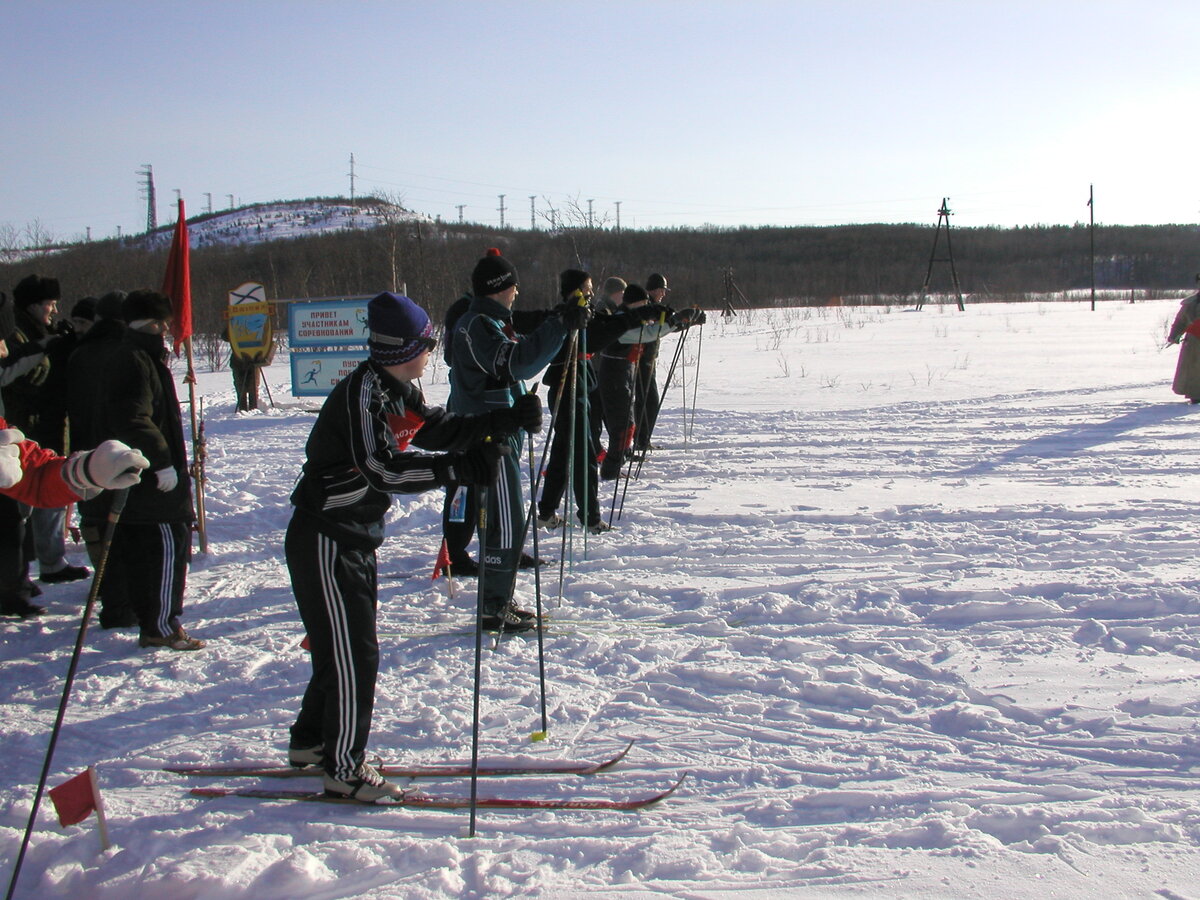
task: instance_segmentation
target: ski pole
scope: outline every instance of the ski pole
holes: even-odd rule
[[[96,569],[83,612],[77,637],[68,669],[55,721],[51,733],[41,774],[36,788],[30,816],[15,863],[6,899],[11,900],[14,895],[22,864],[28,847],[51,766],[54,752],[63,723],[90,618],[99,594],[99,590],[106,567],[115,529],[127,500],[129,487],[114,491]]]
[[[468,837],[474,837],[476,833],[480,711],[482,642],[483,630],[483,608],[487,562],[486,537],[489,494],[487,483],[478,486],[479,507],[478,514],[478,536],[480,551],[479,556],[480,560],[478,573],[474,671],[470,807]]]
[[[567,361],[566,369],[564,373],[565,385],[560,385],[560,399],[564,386],[568,395],[567,417],[569,430],[567,438],[567,477],[564,510],[569,510],[573,500],[574,476],[575,463],[574,454],[576,431],[578,420],[576,405],[577,379],[577,353],[572,352]],[[564,591],[565,570],[568,547],[568,540],[571,530],[572,518],[568,515],[564,523],[561,541],[558,589],[556,608],[561,608]]]
[[[704,328],[704,323],[701,322],[698,333],[696,365],[693,380],[693,394],[690,425],[685,430],[685,436],[689,436],[694,433],[698,387],[700,376]]]
[[[544,638],[544,625],[542,615],[542,600],[540,582],[539,539],[536,527],[533,531],[533,544],[535,595],[535,610],[537,618],[538,660],[540,698],[541,730],[532,733],[530,739],[535,742],[545,740],[548,734],[547,689],[546,684]],[[532,436],[529,436],[528,457],[530,469],[531,485],[533,482],[534,451]]]
[[[666,397],[670,385],[682,354],[688,331],[684,329],[677,344],[660,397]],[[646,447],[639,462],[634,476],[634,480],[638,479],[646,458],[650,455],[651,447],[648,435],[647,437]]]

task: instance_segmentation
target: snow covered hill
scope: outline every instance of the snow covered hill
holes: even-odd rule
[[[433,221],[429,217],[405,210],[400,207],[374,200],[365,200],[354,204],[323,200],[307,200],[260,204],[220,213],[189,223],[189,234],[193,248],[219,244],[249,244],[351,230],[366,230],[389,224],[412,221]]]
[[[97,764],[116,846],[100,855],[91,823],[62,829],[44,807],[17,896],[115,900],[506,897],[585,898],[971,897],[1200,897],[1200,581],[1196,567],[1200,411],[1169,392],[1176,351],[1161,344],[1177,301],[1135,303],[972,304],[968,307],[800,309],[753,312],[691,334],[665,403],[657,450],[631,487],[616,532],[575,544],[560,597],[556,567],[542,577],[550,739],[530,742],[540,723],[536,639],[508,638],[485,651],[481,743],[486,760],[603,759],[636,737],[630,756],[609,772],[584,778],[508,778],[481,782],[481,794],[514,797],[616,797],[654,791],[689,773],[675,796],[644,812],[481,812],[478,838],[464,838],[465,813],[192,798],[189,787],[234,782],[167,775],[169,763],[280,762],[308,669],[280,544],[315,402],[288,397],[283,360],[268,373],[276,408],[236,415],[227,372],[201,374],[209,440],[209,552],[193,560],[185,625],[211,643],[196,655],[138,650],[134,632],[90,631],[50,783]],[[429,581],[440,536],[439,495],[398,500],[380,556],[382,668],[371,751],[386,759],[423,763],[470,757],[473,582]],[[0,789],[0,858],[10,865],[20,842],[87,588],[80,584],[46,588],[51,613],[37,621],[0,620],[4,782]],[[464,796],[465,780],[421,782],[429,792]],[[540,554],[558,560],[562,537],[541,532]],[[440,366],[424,385],[434,401],[447,390]],[[534,603],[533,578],[522,576],[520,598]]]

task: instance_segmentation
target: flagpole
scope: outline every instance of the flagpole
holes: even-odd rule
[[[207,553],[208,545],[204,497],[204,458],[206,451],[202,429],[202,421],[198,416],[192,340],[190,334],[184,341],[187,364],[187,374],[185,380],[188,385],[189,393],[192,442],[192,459],[191,470],[197,519],[197,530],[199,541],[199,552]]]
[[[97,820],[97,826],[101,844],[101,850],[106,851],[111,848],[103,799],[98,784],[97,773],[94,765],[87,768]]]

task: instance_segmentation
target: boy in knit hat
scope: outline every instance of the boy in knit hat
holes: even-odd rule
[[[392,802],[402,795],[399,787],[383,779],[364,759],[372,716],[378,661],[376,622],[376,551],[384,538],[384,519],[394,493],[417,493],[454,483],[489,484],[495,480],[509,433],[536,424],[508,407],[480,416],[459,416],[427,405],[416,381],[422,376],[435,343],[429,316],[411,298],[383,292],[368,303],[369,358],[336,385],[324,403],[308,439],[303,473],[291,498],[294,510],[285,539],[286,559],[297,604],[311,645],[312,674],[290,737],[289,761],[295,766],[322,765],[326,793],[367,802]],[[431,455],[415,452],[414,448],[447,452]]]
[[[542,408],[535,395],[526,393],[524,380],[537,374],[554,358],[569,331],[585,326],[590,317],[590,306],[564,304],[529,334],[519,335],[512,325],[513,307],[520,290],[517,269],[494,248],[478,261],[472,273],[473,299],[454,329],[449,408],[459,413],[477,413],[506,408]],[[502,460],[500,478],[488,498],[486,534],[480,540],[486,575],[481,599],[483,615],[507,631],[525,631],[535,626],[533,614],[514,605],[512,595],[523,542],[525,515],[520,469],[523,440],[519,433],[508,436],[509,455]]]

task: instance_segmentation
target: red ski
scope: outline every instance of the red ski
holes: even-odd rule
[[[385,808],[394,807],[456,810],[470,808],[473,802],[468,798],[430,795],[414,791],[395,801],[371,804],[344,797],[328,795],[322,792],[261,789],[195,788],[190,791],[192,796],[203,798],[218,798],[233,797],[273,801],[292,801],[326,803],[372,808]],[[658,803],[672,795],[684,781],[686,774],[667,789],[651,795],[624,799],[547,799],[486,797],[475,800],[476,807],[483,809],[508,810],[590,810],[636,811]]]
[[[570,762],[522,765],[516,764],[479,764],[478,775],[487,777],[537,775],[591,775],[608,770],[624,759],[634,744],[632,739],[622,750],[610,758],[597,762]],[[164,771],[187,776],[284,778],[322,775],[322,769],[315,767],[234,765],[230,766],[168,766]],[[383,765],[374,766],[384,777],[407,778],[440,778],[469,776],[473,773],[469,763],[453,763],[423,766]]]

